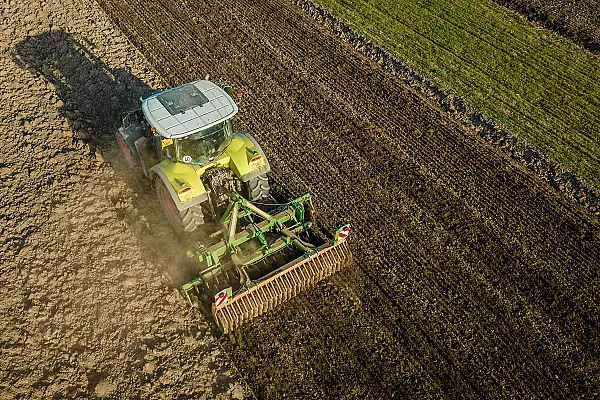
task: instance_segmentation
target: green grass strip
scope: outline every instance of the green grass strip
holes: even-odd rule
[[[320,5],[421,74],[427,77],[445,89],[463,98],[487,117],[499,122],[510,131],[521,136],[550,156],[575,172],[587,182],[600,189],[600,60],[594,60],[590,53],[557,35],[539,29],[522,18],[487,0],[313,0]]]

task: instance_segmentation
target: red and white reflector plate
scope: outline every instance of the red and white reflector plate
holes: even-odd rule
[[[343,226],[337,231],[336,240],[336,242],[339,242],[345,240],[348,236],[352,230],[352,229],[351,225],[348,224]]]
[[[230,287],[218,292],[215,296],[215,305],[218,306],[225,304],[229,302],[232,296],[232,288]]]

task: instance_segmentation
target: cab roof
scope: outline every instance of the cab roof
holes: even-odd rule
[[[147,121],[162,137],[173,138],[185,137],[220,123],[231,118],[237,113],[238,109],[234,101],[223,89],[212,82],[205,80],[198,80],[178,87],[150,95],[142,101],[142,110]]]

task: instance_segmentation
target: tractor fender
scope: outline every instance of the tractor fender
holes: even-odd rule
[[[153,182],[155,178],[161,179],[172,198],[177,208],[180,212],[208,200],[208,193],[205,191],[199,193],[195,196],[182,202],[181,201],[168,175],[161,167],[161,166],[166,160],[150,168],[150,178]],[[204,187],[198,177],[199,184],[204,191]],[[196,186],[197,182],[191,182],[192,186]],[[173,178],[177,178],[177,176],[173,176],[173,174],[169,174]]]
[[[116,132],[116,137],[118,144],[126,159],[130,166],[130,167],[135,168],[139,165],[139,157],[136,148],[134,144],[136,140],[140,138],[141,136],[140,130],[136,124],[132,123],[126,128],[120,126]]]
[[[267,174],[270,170],[270,165],[268,160],[264,152],[258,143],[250,133],[244,132],[239,133],[244,136],[252,143],[256,150],[262,157],[264,161],[264,166],[250,171],[242,175],[239,179],[243,182],[247,182],[255,178],[260,175]]]

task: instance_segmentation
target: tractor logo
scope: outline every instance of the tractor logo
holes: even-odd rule
[[[232,288],[230,287],[218,292],[215,296],[215,305],[218,306],[225,304],[227,304],[230,300],[232,296]]]

